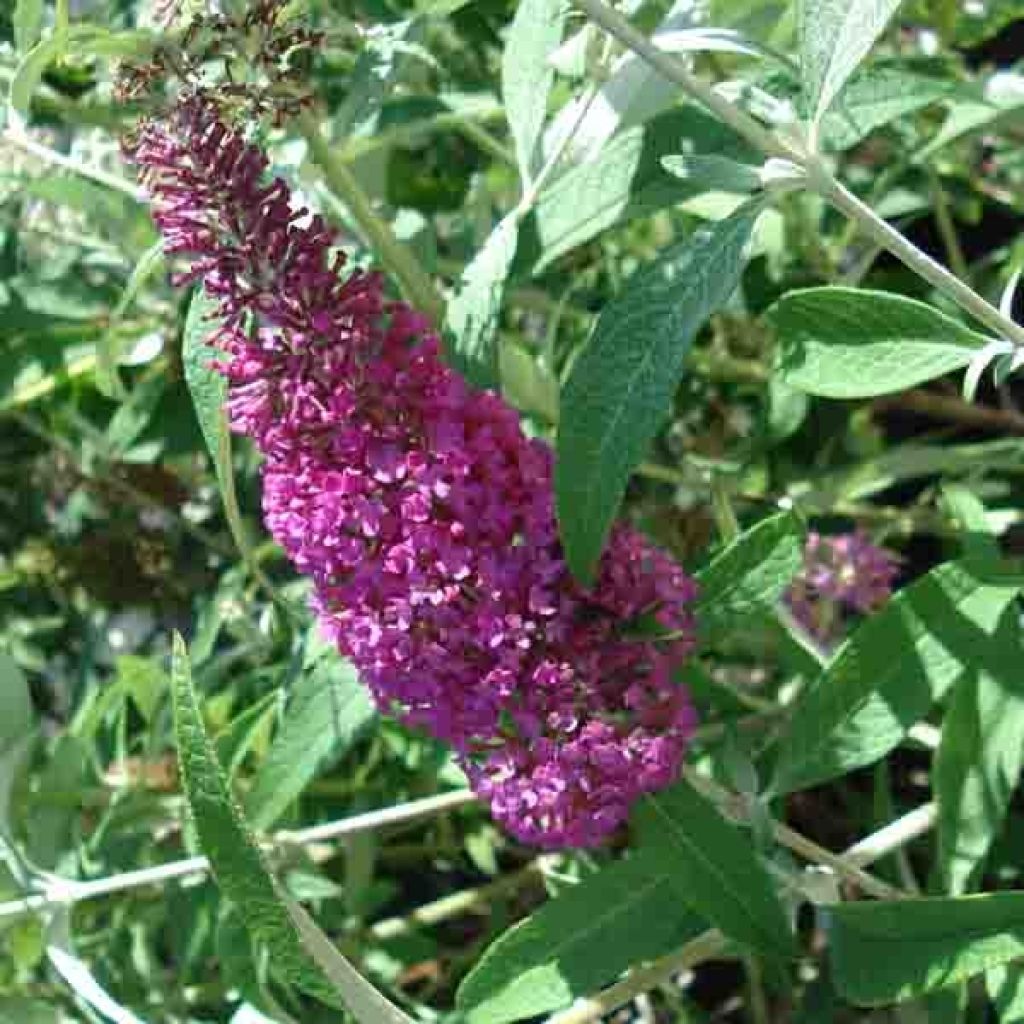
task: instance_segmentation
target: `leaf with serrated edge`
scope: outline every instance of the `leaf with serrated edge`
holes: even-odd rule
[[[657,259],[634,274],[621,293],[601,313],[586,347],[575,363],[562,398],[558,436],[555,488],[560,533],[569,566],[579,579],[590,581],[631,473],[666,418],[683,370],[684,356],[707,317],[726,302],[739,280],[746,246],[761,206],[753,203],[663,252]]]
[[[175,633],[172,656],[172,686],[174,695],[175,729],[181,771],[189,805],[202,846],[218,884],[241,914],[253,937],[269,949],[273,971],[333,1006],[340,998],[361,1024],[410,1024],[410,1019],[355,971],[303,911],[292,903],[275,883],[231,793],[207,735],[196,698],[184,641]]]
[[[788,386],[819,396],[846,399],[872,397],[900,391],[968,365],[986,343],[986,338],[922,302],[890,293],[840,287],[820,287],[791,292],[781,298],[765,315],[778,337],[777,370]]]

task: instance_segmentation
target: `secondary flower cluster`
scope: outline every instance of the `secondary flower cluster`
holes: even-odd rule
[[[824,537],[816,532],[809,533],[805,545],[803,569],[786,594],[786,602],[796,619],[819,641],[829,643],[837,639],[850,613],[866,614],[879,608],[890,595],[899,572],[899,559],[893,552],[872,543],[862,531]]]
[[[586,590],[572,579],[559,547],[551,495],[551,449],[524,435],[516,412],[494,394],[472,390],[440,359],[438,342],[417,312],[384,300],[377,275],[341,273],[344,261],[325,222],[294,207],[285,181],[267,178],[267,158],[223,121],[220,109],[194,92],[162,119],[143,123],[130,151],[142,170],[169,253],[186,257],[190,265],[180,281],[199,280],[219,303],[219,368],[229,381],[228,415],[234,429],[252,437],[263,453],[264,511],[267,526],[299,570],[313,578],[315,610],[323,627],[356,666],[380,705],[452,744],[475,789],[509,830],[526,841],[549,847],[597,844],[624,820],[635,798],[674,781],[696,719],[686,692],[672,675],[692,647],[694,584],[671,559],[623,524],[614,529],[594,585]]]

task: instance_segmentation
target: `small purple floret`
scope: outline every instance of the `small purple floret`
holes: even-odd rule
[[[875,545],[863,532],[859,531],[824,537],[816,532],[809,533],[805,547],[803,568],[788,590],[785,600],[795,618],[813,637],[824,643],[833,642],[841,632],[845,619],[850,613],[866,614],[876,610],[889,598],[900,569],[900,560],[892,551]]]

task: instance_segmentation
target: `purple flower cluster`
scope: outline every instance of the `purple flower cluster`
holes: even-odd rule
[[[817,640],[828,643],[836,640],[849,613],[866,614],[879,608],[891,594],[894,582],[899,572],[899,559],[893,552],[872,543],[864,533],[859,531],[824,537],[816,532],[809,533],[805,547],[803,568],[788,590],[785,600],[795,618]]]
[[[145,122],[133,143],[169,253],[186,257],[191,267],[180,280],[200,280],[219,303],[219,368],[229,381],[229,418],[234,429],[252,437],[262,452],[266,525],[299,570],[312,578],[318,619],[340,650],[354,662],[380,706],[451,744],[475,788],[506,828],[525,841],[548,847],[596,845],[623,821],[636,797],[674,782],[696,718],[686,691],[672,675],[692,647],[694,584],[671,559],[623,524],[614,529],[593,587],[584,589],[570,576],[559,546],[551,496],[552,452],[524,435],[517,414],[494,393],[473,391],[440,360],[438,342],[421,316],[401,304],[385,302],[377,275],[340,273],[344,260],[323,220],[293,206],[282,179],[266,180],[267,158],[222,121],[218,108],[194,93],[162,120]],[[647,632],[629,627],[642,618]]]

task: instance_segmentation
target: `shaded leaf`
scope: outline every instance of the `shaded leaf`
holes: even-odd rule
[[[876,1005],[913,998],[957,983],[976,974],[1007,963],[1024,955],[1024,892],[1003,892],[962,897],[837,904],[831,908],[830,959],[837,990],[848,1000],[858,1005]]]
[[[641,849],[656,856],[658,868],[666,874],[679,899],[734,940],[765,954],[791,956],[796,951],[793,936],[772,882],[757,857],[751,836],[726,820],[713,805],[684,780],[663,793],[644,797],[635,816],[641,831]]]
[[[606,867],[564,891],[494,941],[458,988],[457,1005],[470,1024],[501,1024],[554,1011],[599,988],[633,964],[665,954],[707,928],[702,919],[685,908],[672,889],[655,858],[648,852],[642,852]]]
[[[36,721],[27,679],[19,666],[9,654],[0,649],[0,756],[7,753],[31,731]]]
[[[1000,644],[992,638],[999,620],[1024,580],[1019,567],[964,560],[941,565],[891,598],[884,608],[860,625],[837,652],[817,680],[798,699],[778,754],[772,789],[775,795],[810,786],[868,764],[887,753],[969,667],[984,667],[998,660]]]
[[[1024,1024],[1024,965],[1017,963],[990,968],[985,974],[985,983],[988,995],[995,1008],[998,1024]]]
[[[969,889],[1002,825],[1024,763],[1024,688],[1019,675],[1022,653],[1016,608],[1005,611],[992,640],[992,655],[987,664],[969,670],[956,686],[943,723],[941,740],[933,766],[933,786],[938,805],[938,866],[947,892],[958,896]]]

